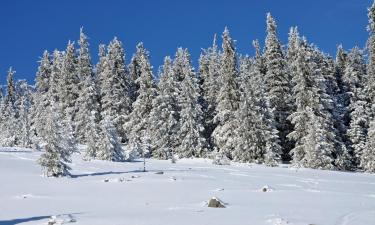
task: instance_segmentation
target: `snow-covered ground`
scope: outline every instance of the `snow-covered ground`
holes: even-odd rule
[[[258,165],[233,164],[229,166],[214,166],[207,160],[179,160],[175,165],[169,161],[147,160],[148,173],[141,172],[142,162],[115,163],[102,161],[83,162],[80,155],[74,155],[72,165],[73,178],[46,178],[41,176],[41,170],[36,161],[41,153],[26,149],[0,148],[0,225],[23,224],[46,224],[52,217],[61,224],[110,225],[245,225],[260,225],[264,224],[277,225],[324,225],[375,225],[375,175],[367,174],[289,168],[284,165],[277,168],[270,168]],[[214,196],[226,203],[226,208],[208,208],[205,203]],[[262,186],[269,186],[268,192],[262,192]],[[162,170],[165,174],[154,174]]]

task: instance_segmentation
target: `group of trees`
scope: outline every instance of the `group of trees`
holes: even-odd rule
[[[213,157],[217,163],[230,160],[241,162],[255,162],[273,166],[282,161],[289,161],[296,166],[321,169],[362,170],[375,173],[375,3],[369,10],[369,38],[367,48],[363,50],[357,47],[347,51],[339,45],[335,60],[300,36],[296,26],[290,29],[287,48],[283,48],[277,34],[277,25],[271,14],[267,14],[267,34],[263,51],[258,41],[254,41],[255,56],[239,55],[227,27],[223,32],[221,49],[217,44],[216,35],[211,47],[203,50],[199,60],[199,69],[194,71],[188,49],[178,48],[174,58],[166,57],[156,79],[151,66],[148,52],[141,42],[136,47],[136,51],[127,66],[122,43],[115,37],[107,46],[99,45],[99,62],[94,66],[91,62],[88,40],[81,28],[78,51],[71,41],[64,52],[56,50],[51,54],[46,51],[41,59],[37,74],[35,88],[21,80],[15,83],[13,79],[14,71],[9,69],[6,96],[1,95],[0,145],[7,146],[39,147],[45,150],[39,162],[46,170],[46,175],[57,176],[68,174],[69,155],[77,150],[77,143],[88,145],[84,158],[117,161],[129,160],[140,154],[161,159],[180,157]],[[368,59],[364,58],[367,49]]]

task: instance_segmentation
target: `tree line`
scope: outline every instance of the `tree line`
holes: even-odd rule
[[[70,154],[78,151],[77,144],[85,144],[87,148],[84,153],[85,160],[96,159],[115,161],[131,160],[141,155],[160,159],[200,157],[210,157],[219,165],[230,161],[263,163],[269,166],[275,166],[282,162],[289,162],[298,167],[335,170],[361,170],[375,173],[375,3],[368,11],[369,23],[369,38],[365,49],[355,47],[348,51],[339,45],[335,59],[323,52],[299,34],[297,26],[290,29],[287,45],[285,49],[277,36],[277,24],[269,12],[266,21],[267,34],[263,50],[257,40],[253,41],[256,56],[240,55],[236,50],[235,44],[227,27],[223,32],[221,48],[217,44],[216,34],[212,46],[203,50],[199,58],[199,69],[194,70],[188,49],[178,48],[174,57],[167,56],[156,77],[154,76],[148,53],[142,42],[138,44],[129,64],[126,63],[125,52],[121,41],[115,38],[107,45],[99,45],[99,59],[96,65],[92,64],[87,37],[81,28],[77,50],[75,43],[69,42],[65,51],[44,52],[36,75],[35,86],[28,85],[24,80],[14,81],[14,70],[9,70],[5,94],[1,90],[0,101],[0,145],[38,148],[44,151],[39,161],[48,176],[68,175]]]

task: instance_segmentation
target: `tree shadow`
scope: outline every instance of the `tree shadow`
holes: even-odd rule
[[[144,171],[140,169],[139,170],[123,171],[115,171],[97,172],[92,173],[76,174],[71,174],[70,177],[73,178],[77,178],[93,176],[97,176],[114,175],[126,174],[137,173],[146,173],[165,172],[181,172],[192,171],[190,170],[186,170],[182,169],[182,170],[167,169],[163,170],[164,169],[158,170],[148,170]]]
[[[7,220],[0,220],[0,225],[13,225],[30,222],[42,220],[49,219],[53,216],[51,215],[47,215],[49,216],[39,216],[23,218]],[[56,216],[70,216],[79,214],[83,214],[81,213],[71,213],[67,214],[60,214]]]
[[[35,221],[46,219],[50,218],[52,216],[37,216],[35,217],[22,218],[18,219],[7,220],[1,221],[0,219],[0,225],[13,225],[23,223]]]
[[[143,170],[134,170],[130,171],[115,171],[97,172],[92,173],[78,174],[71,174],[70,177],[72,178],[76,178],[92,176],[96,176],[113,175],[125,174],[132,173],[143,173]]]

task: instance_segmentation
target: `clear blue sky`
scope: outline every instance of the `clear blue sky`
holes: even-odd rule
[[[335,54],[337,44],[342,43],[347,50],[355,45],[363,47],[367,38],[367,9],[371,4],[373,0],[229,0],[225,1],[219,0],[134,0],[130,1],[124,0],[62,0],[58,1],[48,0],[0,0],[0,84],[5,82],[6,72],[11,65],[17,70],[16,78],[24,78],[33,83],[39,59],[44,50],[65,49],[68,40],[78,40],[79,29],[82,25],[90,38],[91,52],[95,63],[97,59],[98,43],[108,43],[114,36],[118,36],[124,45],[128,62],[135,49],[136,43],[143,41],[146,48],[150,51],[152,64],[156,68],[162,64],[164,56],[174,54],[177,47],[188,47],[196,66],[201,49],[210,45],[214,33],[221,33],[226,25],[230,28],[232,36],[237,42],[238,52],[253,55],[251,41],[257,38],[264,42],[265,32],[265,14],[270,11],[277,21],[279,29],[279,36],[285,45],[289,27],[297,25],[301,33],[323,50],[331,55]]]

